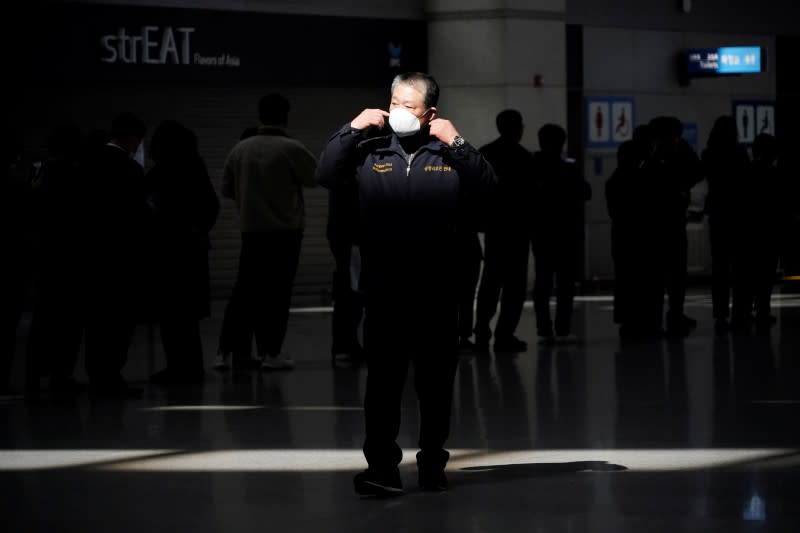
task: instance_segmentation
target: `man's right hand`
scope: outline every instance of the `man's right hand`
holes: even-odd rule
[[[382,129],[385,124],[385,120],[389,115],[389,113],[380,109],[364,109],[357,117],[351,121],[350,126],[354,129],[363,130],[372,126]]]

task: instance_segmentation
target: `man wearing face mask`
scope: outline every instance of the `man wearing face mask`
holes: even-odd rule
[[[368,371],[365,405],[366,438],[363,446],[369,469],[355,476],[355,491],[362,495],[386,496],[403,493],[398,467],[403,455],[396,441],[400,423],[400,405],[409,365],[414,365],[414,382],[420,408],[418,483],[423,490],[445,490],[448,486],[444,471],[449,455],[444,446],[449,430],[453,383],[456,369],[459,271],[457,234],[460,204],[466,194],[490,194],[497,179],[480,152],[464,140],[450,121],[437,117],[438,85],[431,75],[407,72],[393,79],[389,112],[379,109],[366,109],[331,137],[321,156],[317,172],[319,182],[326,188],[354,182],[359,192],[359,225],[362,267],[361,287],[365,298],[364,340]]]
[[[146,126],[138,117],[130,113],[122,113],[113,119],[111,131],[111,141],[91,153],[85,164],[84,173],[86,181],[86,265],[84,269],[87,281],[86,338],[86,367],[92,394],[105,396],[137,397],[142,390],[128,386],[121,376],[135,324],[143,316],[145,302],[143,296],[146,285],[144,273],[149,260],[145,255],[147,231],[151,216],[143,168],[133,159],[145,136]]]

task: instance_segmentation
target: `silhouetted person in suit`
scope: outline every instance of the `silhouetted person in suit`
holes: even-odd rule
[[[85,272],[88,280],[86,347],[86,361],[91,393],[123,397],[139,396],[142,390],[128,386],[120,374],[127,360],[128,349],[136,323],[143,318],[148,304],[145,295],[148,281],[146,277],[148,256],[146,250],[152,214],[143,169],[133,158],[145,136],[146,126],[138,117],[130,113],[124,113],[115,117],[112,123],[110,141],[92,154],[86,162],[87,260]]]
[[[729,324],[731,294],[734,281],[742,273],[737,273],[735,267],[737,259],[741,259],[743,252],[739,235],[740,215],[739,209],[742,204],[745,191],[744,183],[750,163],[746,148],[738,143],[735,119],[728,114],[716,118],[701,158],[704,174],[708,183],[708,195],[706,201],[705,211],[709,218],[711,254],[713,315],[716,331],[721,332],[728,330]]]
[[[79,127],[70,123],[55,127],[48,140],[48,156],[33,183],[34,216],[39,245],[37,257],[36,297],[27,350],[28,394],[38,394],[39,376],[51,375],[50,390],[55,398],[68,399],[81,390],[72,377],[79,353],[84,329],[83,289],[85,285],[85,266],[80,260],[86,253],[84,238],[85,226],[83,203],[83,180],[80,161],[84,150],[83,136]]]
[[[792,152],[796,147],[800,136],[796,131],[793,136],[789,131],[779,138],[779,157],[776,165],[785,184],[786,198],[793,200],[785,203],[786,214],[785,228],[781,233],[780,252],[780,261],[783,272],[788,276],[800,276],[800,246],[798,246],[798,235],[800,235],[800,202],[794,200],[800,197],[800,158],[791,156]]]
[[[650,176],[642,169],[654,146],[648,125],[641,125],[634,129],[633,139],[622,144],[618,150],[618,165],[606,184],[606,198],[608,211],[611,219],[612,257],[615,266],[614,319],[620,326],[619,334],[625,340],[658,338],[662,335],[664,283],[661,260],[661,243],[656,237],[661,220],[652,207],[657,205],[659,192]]]
[[[453,387],[457,362],[458,279],[459,275],[456,231],[461,190],[490,193],[495,175],[478,150],[466,143],[450,121],[437,117],[438,85],[430,75],[419,73],[399,74],[393,81],[389,112],[379,109],[366,109],[332,136],[321,154],[318,179],[325,188],[354,181],[359,193],[359,225],[362,262],[362,285],[365,296],[364,345],[368,367],[365,407],[366,436],[363,447],[369,469],[356,475],[353,486],[358,494],[379,496],[400,495],[403,490],[398,468],[403,454],[396,441],[400,427],[402,393],[410,364],[414,365],[414,380],[420,408],[420,432],[417,458],[419,486],[425,490],[444,490],[449,486],[444,470],[450,454],[443,448],[449,432]]]
[[[289,137],[286,132],[290,107],[289,101],[281,95],[271,94],[259,99],[259,133],[241,141],[230,151],[225,163],[223,177],[223,195],[234,200],[239,208],[242,237],[242,245],[236,282],[228,306],[234,318],[233,349],[234,368],[249,365],[251,337],[254,333],[262,370],[287,370],[295,367],[292,358],[282,353],[291,303],[292,288],[298,265],[305,221],[305,209],[302,188],[315,186],[316,159],[302,143]],[[221,353],[223,360],[230,354]]]
[[[176,121],[164,121],[155,131],[151,140],[150,151],[155,164],[147,175],[154,212],[154,254],[156,298],[156,318],[159,322],[167,367],[152,376],[151,381],[163,384],[201,382],[204,374],[202,345],[199,328],[199,320],[210,315],[208,252],[210,248],[209,232],[215,223],[219,210],[219,202],[204,163],[198,152],[196,135]]]
[[[675,336],[686,336],[696,327],[697,321],[685,315],[684,306],[688,274],[688,253],[687,218],[691,188],[703,178],[699,158],[685,140],[681,138],[683,127],[679,119],[672,117],[658,117],[650,121],[649,126],[654,143],[653,152],[645,162],[644,169],[659,190],[655,209],[660,215],[660,222],[655,238],[663,243],[663,272],[668,300],[668,308],[666,316],[666,332]]]
[[[762,133],[756,136],[752,146],[753,159],[745,182],[746,202],[742,202],[739,214],[742,219],[740,238],[743,252],[741,258],[743,274],[737,284],[742,286],[734,293],[733,316],[735,323],[746,324],[752,319],[752,312],[755,311],[755,322],[757,329],[763,332],[769,329],[775,319],[770,312],[770,299],[776,276],[779,254],[780,234],[787,221],[787,203],[797,200],[788,198],[786,185],[775,165],[777,157],[777,140],[771,135]]]
[[[540,151],[534,154],[534,162],[532,172],[535,182],[534,203],[531,240],[535,261],[534,307],[538,334],[541,342],[571,342],[575,340],[571,330],[575,284],[579,277],[581,250],[584,237],[584,205],[591,197],[591,187],[582,177],[574,164],[564,160],[562,154],[566,138],[566,131],[556,124],[545,124],[538,132]],[[556,286],[556,313],[554,324],[550,310],[550,298],[553,291],[554,279]]]
[[[494,334],[494,351],[516,352],[527,350],[527,344],[514,335],[519,322],[526,294],[528,258],[529,254],[528,213],[530,209],[533,155],[520,144],[524,129],[521,113],[508,108],[497,115],[496,124],[501,137],[479,149],[492,166],[497,176],[498,182],[485,232],[484,268],[478,294],[475,328],[476,349],[486,351],[492,334],[489,325],[496,312],[498,300],[502,296],[499,315]]]
[[[642,178],[639,172],[643,157],[636,143],[631,140],[621,144],[617,151],[617,167],[607,181],[605,189],[607,208],[611,221],[611,251],[615,274],[614,295],[614,322],[620,324],[629,322],[636,311],[632,303],[637,286],[634,282],[636,264],[634,255],[637,253],[638,235],[641,222],[636,211],[641,198],[636,194]]]

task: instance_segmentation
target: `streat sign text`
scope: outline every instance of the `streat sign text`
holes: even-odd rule
[[[116,34],[106,35],[101,38],[101,43],[104,53],[100,60],[106,63],[146,64],[190,64],[191,54],[191,35],[196,28],[177,28],[167,27],[162,30],[157,26],[143,26],[139,34],[129,34],[126,28],[119,28]]]
[[[104,35],[101,39],[102,55],[100,61],[111,64],[184,65],[240,67],[240,57],[225,53],[207,56],[192,51],[192,34],[197,30],[193,27],[174,27],[143,26],[138,33],[130,32],[124,27],[119,28],[115,34]]]

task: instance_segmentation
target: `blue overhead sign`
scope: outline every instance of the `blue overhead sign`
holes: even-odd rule
[[[746,47],[695,48],[688,50],[687,65],[687,73],[697,75],[723,75],[757,73],[762,71],[761,47]]]

